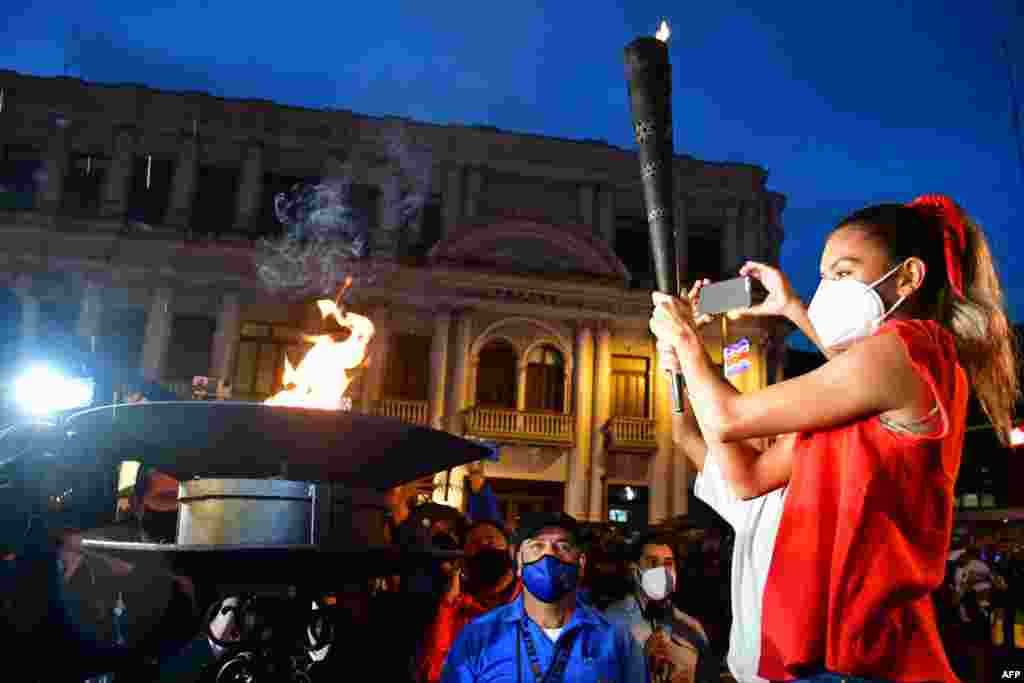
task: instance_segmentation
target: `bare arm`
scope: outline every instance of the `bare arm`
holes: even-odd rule
[[[687,458],[698,472],[702,472],[708,449],[713,447],[721,460],[724,470],[733,472],[733,477],[725,476],[730,480],[740,477],[743,473],[744,469],[751,466],[752,462],[763,450],[759,445],[748,441],[742,441],[727,443],[706,440],[688,391],[684,396],[684,414],[672,414],[672,429],[673,443]],[[680,366],[673,349],[659,348],[662,366],[672,371],[679,371]],[[788,481],[788,469],[785,478],[777,483],[773,488],[783,485]],[[778,479],[779,474],[772,474],[766,478],[774,481]],[[666,372],[666,378],[671,382],[671,372]],[[771,465],[767,460],[764,465]]]
[[[674,446],[680,450],[698,472],[702,471],[708,446],[704,439],[696,419],[688,394],[684,394],[684,414],[672,414],[672,438]],[[672,382],[672,376],[666,372],[666,379]]]
[[[863,340],[813,372],[748,394],[741,394],[719,374],[709,358],[695,329],[687,303],[655,294],[657,305],[651,328],[661,340],[673,340],[702,433],[707,443],[731,444],[740,440],[823,429],[875,414],[905,411],[909,414],[930,401],[927,388],[913,369],[902,341],[894,334],[883,334]],[[748,449],[723,451],[723,474],[740,497],[749,497],[776,487],[787,480],[792,465],[790,444],[781,442],[761,455]]]

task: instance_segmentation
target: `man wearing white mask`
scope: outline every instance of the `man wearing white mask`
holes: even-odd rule
[[[711,649],[709,641],[700,623],[674,606],[672,601],[677,575],[675,557],[670,538],[652,535],[641,539],[633,545],[633,556],[629,566],[633,589],[627,597],[609,606],[604,614],[609,620],[626,626],[644,649],[653,683],[718,683],[721,666]]]

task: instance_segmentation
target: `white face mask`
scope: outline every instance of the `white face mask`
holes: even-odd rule
[[[902,262],[869,285],[851,278],[836,280],[822,279],[808,309],[808,316],[824,348],[840,347],[872,335],[907,297],[901,297],[887,312],[883,302],[875,288],[903,266]]]
[[[674,590],[675,578],[674,570],[664,566],[643,570],[640,574],[640,587],[647,599],[651,601],[658,602],[662,601],[668,598]]]

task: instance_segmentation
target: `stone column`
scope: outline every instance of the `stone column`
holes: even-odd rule
[[[518,364],[517,369],[517,390],[516,409],[521,412],[526,411],[527,387],[527,379],[529,362],[527,358],[522,358]]]
[[[120,126],[114,131],[113,150],[109,167],[104,182],[100,214],[102,218],[116,220],[125,216],[127,208],[129,182],[133,173],[136,131],[131,126]]]
[[[173,300],[173,291],[167,287],[158,287],[153,294],[147,317],[142,357],[142,375],[148,381],[157,381],[161,379],[165,368],[167,350],[169,346],[172,329],[173,314],[172,310]]]
[[[466,177],[465,200],[465,208],[464,215],[468,218],[475,218],[479,213],[479,205],[483,187],[483,173],[481,167],[470,167],[467,172]]]
[[[222,297],[218,313],[211,355],[210,369],[209,374],[218,380],[218,386],[222,388],[227,385],[232,385],[234,379],[233,372],[236,354],[239,343],[241,316],[239,295],[235,292],[225,292]]]
[[[442,210],[443,214],[443,237],[450,235],[458,226],[461,219],[463,172],[462,165],[453,165],[447,169],[445,178]]]
[[[67,173],[69,161],[69,120],[60,115],[53,123],[43,160],[43,178],[36,201],[37,208],[41,213],[52,216],[56,215],[59,211],[63,195],[64,180]]]
[[[611,406],[611,331],[608,325],[604,323],[597,332],[594,369],[592,421],[591,428],[591,459],[592,463],[589,508],[591,521],[604,521],[606,513],[604,508],[605,494],[606,459],[605,436],[601,430],[610,418]]]
[[[22,357],[28,356],[36,350],[39,340],[41,321],[40,300],[32,292],[33,282],[32,277],[27,274],[21,274],[16,277],[14,290],[20,305],[18,354]]]
[[[576,374],[574,408],[576,412],[575,439],[574,452],[568,462],[565,497],[568,514],[578,519],[583,520],[588,518],[587,498],[591,465],[590,456],[593,396],[593,369],[594,341],[592,329],[588,323],[580,323],[576,335],[574,354],[574,362]]]
[[[616,220],[615,187],[607,185],[601,185],[599,193],[599,231],[602,237],[611,249],[615,247]]]
[[[573,377],[567,365],[563,375],[563,413],[567,415],[572,413],[572,407],[573,406],[572,395]]]
[[[458,435],[463,434],[461,413],[466,407],[470,371],[470,350],[472,334],[472,315],[470,311],[465,310],[459,312],[455,325],[452,365],[453,363],[452,381],[446,402],[446,430]]]
[[[600,232],[600,227],[595,221],[595,187],[590,184],[580,184],[577,190],[578,208],[578,212],[580,223],[589,227],[596,233]]]
[[[102,334],[103,306],[102,288],[99,283],[87,278],[83,284],[80,312],[77,327],[77,335],[86,341],[86,347],[94,352],[98,343],[98,337]]]
[[[649,474],[649,501],[648,524],[657,524],[665,520],[670,512],[669,504],[672,482],[670,469],[673,449],[671,427],[670,387],[656,355],[655,366],[654,399],[655,427],[657,448],[651,463]]]
[[[742,263],[739,206],[733,205],[725,209],[725,224],[723,232],[722,264],[722,275],[724,279],[737,276],[737,270]]]
[[[190,222],[192,206],[195,192],[199,158],[199,146],[197,137],[191,136],[182,140],[177,163],[174,174],[167,214],[165,221],[167,225],[179,227],[187,227]]]
[[[264,151],[262,143],[258,141],[251,141],[246,148],[241,170],[236,210],[235,229],[240,232],[252,232],[254,227],[251,222],[258,219],[261,208],[262,200],[264,165],[263,161]]]
[[[442,429],[445,415],[445,400],[449,335],[451,324],[451,314],[446,311],[436,311],[434,315],[434,327],[430,355],[431,370],[429,386],[429,424],[434,429]]]
[[[361,411],[367,414],[372,414],[376,409],[382,397],[383,384],[385,379],[391,340],[391,332],[389,320],[377,310],[371,317],[375,326],[375,333],[369,347],[370,359],[369,366],[366,370],[366,379],[360,399]]]

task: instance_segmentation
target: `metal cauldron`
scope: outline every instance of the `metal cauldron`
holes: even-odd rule
[[[317,485],[306,482],[272,479],[196,479],[180,483],[179,491],[179,513],[177,539],[178,545],[293,545],[316,543],[315,525],[317,500]]]

